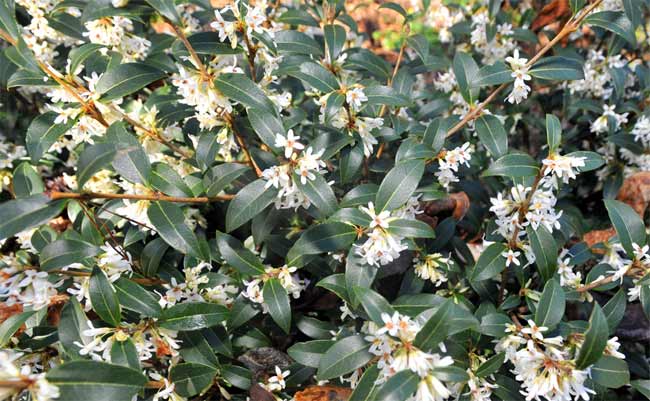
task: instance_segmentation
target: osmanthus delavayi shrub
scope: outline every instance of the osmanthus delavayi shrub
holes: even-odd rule
[[[206,0],[0,0],[1,171],[0,399],[50,401],[209,400],[313,400],[320,390],[351,401],[532,400],[636,400],[650,397],[650,253],[644,221],[647,183],[638,198],[618,194],[650,169],[650,67],[650,0],[557,0],[542,10],[541,0],[464,0],[382,3],[377,12],[398,25],[396,48],[376,49],[348,11],[360,11],[346,1],[239,1],[218,5]],[[596,228],[600,240],[584,240]]]

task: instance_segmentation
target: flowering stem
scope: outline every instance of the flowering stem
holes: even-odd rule
[[[92,101],[88,102],[82,98],[78,91],[90,92],[84,86],[76,83],[72,84],[61,78],[62,75],[52,69],[46,64],[34,57],[39,67],[45,73],[55,81],[67,92],[78,101],[86,113],[105,127],[110,126],[102,114],[95,106]],[[110,108],[133,126],[141,129],[146,132],[152,137],[172,150],[185,158],[189,158],[190,155],[165,139],[157,132],[148,129],[143,126],[128,116],[111,105],[109,105]],[[0,29],[0,37],[8,42],[13,46],[17,46],[17,42],[4,30]]]
[[[171,22],[172,21],[166,20],[171,26],[179,40],[181,41],[188,51],[197,68],[198,68],[202,78],[206,82],[210,80],[210,75],[209,75],[205,66],[202,62],[195,50],[187,38],[184,32],[178,26]]]
[[[158,193],[150,195],[126,194],[101,193],[95,192],[87,192],[81,193],[52,191],[48,193],[51,200],[68,199],[90,200],[95,199],[125,199],[138,200],[161,201],[184,203],[208,203],[220,201],[225,201],[233,199],[234,195],[229,194],[212,197],[179,197],[169,196]]]
[[[581,12],[577,18],[575,16],[569,20],[555,37],[545,45],[525,64],[525,68],[530,68],[545,54],[555,46],[559,42],[567,36],[574,32],[582,22],[603,0],[596,0],[588,7]],[[495,99],[500,92],[510,85],[510,83],[503,83],[495,89],[484,101],[474,108],[459,122],[449,130],[446,136],[449,137],[455,134],[471,121],[479,117],[483,109]]]
[[[577,292],[584,292],[589,291],[593,289],[610,283],[618,279],[615,275],[611,275],[613,276],[606,277],[599,280],[594,281],[588,284],[586,284],[576,289]],[[635,261],[633,265],[629,266],[627,270],[623,276],[629,276],[633,274],[633,270]]]
[[[517,246],[517,240],[521,225],[522,225],[529,208],[530,204],[535,193],[538,188],[541,181],[545,174],[546,170],[546,166],[544,164],[540,169],[534,181],[530,191],[526,197],[524,201],[519,208],[518,219],[518,223],[515,228],[512,236],[509,242],[509,248],[514,250]]]

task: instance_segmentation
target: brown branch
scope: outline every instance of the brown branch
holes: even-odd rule
[[[532,67],[539,59],[556,45],[560,41],[578,29],[580,25],[587,15],[591,13],[603,0],[596,0],[588,7],[568,21],[556,36],[539,50],[525,65],[526,69]],[[480,116],[482,111],[493,101],[500,92],[510,85],[510,83],[504,83],[499,86],[481,103],[477,107],[472,109],[465,117],[448,131],[446,137],[450,137],[462,129],[467,124]]]
[[[250,164],[253,168],[257,176],[260,177],[262,176],[262,172],[258,165],[252,157],[246,144],[243,138],[235,125],[233,117],[229,114],[225,114],[224,118],[231,129],[238,143],[248,160]]]
[[[199,71],[203,80],[208,81],[210,80],[210,76],[205,66],[202,62],[192,45],[190,43],[187,37],[180,27],[179,27],[169,20],[167,20],[168,24],[171,25],[176,35],[183,44],[190,54],[190,55]]]
[[[89,102],[85,101],[78,91],[89,92],[87,88],[78,83],[71,83],[62,78],[60,74],[41,61],[34,57],[39,67],[47,75],[57,82],[61,87],[78,101],[86,114],[87,114],[105,127],[110,126],[100,111],[97,109],[92,100]],[[133,126],[139,128],[147,133],[159,142],[168,147],[173,151],[185,158],[190,158],[189,154],[165,139],[157,132],[146,128],[110,104],[110,108]],[[6,32],[0,29],[0,37],[16,47],[18,43]]]
[[[139,277],[134,278],[132,277],[128,279],[136,283],[144,285],[157,285],[168,284],[168,282],[164,280],[156,278],[137,278]],[[64,275],[72,277],[90,277],[92,273],[90,272],[81,271],[59,270],[53,270],[48,272],[48,273]]]
[[[225,201],[233,199],[235,195],[228,194],[211,197],[179,197],[169,196],[158,193],[150,195],[126,194],[101,193],[95,192],[86,192],[82,193],[68,192],[52,191],[48,193],[51,200],[68,199],[86,200],[99,199],[123,199],[138,200],[159,201],[163,201],[181,203],[208,203],[220,201]]]

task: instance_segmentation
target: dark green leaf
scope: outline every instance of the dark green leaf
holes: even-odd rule
[[[198,239],[194,233],[185,221],[185,215],[180,207],[170,202],[164,202],[152,202],[147,211],[147,214],[151,223],[163,240],[172,247],[182,253],[191,255],[200,258],[204,258]]]
[[[278,278],[271,278],[264,283],[263,290],[264,303],[267,305],[270,314],[272,318],[284,332],[288,334],[291,326],[291,309],[289,299],[287,292],[280,282]]]
[[[30,156],[32,163],[36,164],[40,159],[58,139],[58,138],[69,130],[75,122],[73,119],[69,119],[65,124],[55,124],[54,122],[58,115],[56,112],[49,111],[34,118],[28,127],[25,138],[27,152]]]
[[[66,203],[60,201],[50,202],[49,198],[43,194],[37,194],[24,198],[12,200],[2,203],[0,209],[0,241],[23,231],[45,223],[52,219],[61,213]]]
[[[95,266],[90,277],[89,292],[93,309],[101,319],[115,327],[119,327],[121,320],[121,307],[115,290],[103,271],[99,267]]]
[[[141,63],[125,63],[110,69],[103,74],[96,85],[96,92],[101,95],[104,100],[118,99],[135,92],[153,82],[163,78],[167,75],[162,71],[150,65]]]
[[[477,377],[485,377],[493,374],[504,364],[506,355],[504,352],[501,352],[492,357],[485,362],[479,366],[475,373]]]
[[[233,237],[227,234],[217,232],[217,244],[221,255],[226,262],[242,274],[249,275],[253,275],[264,274],[265,268],[258,256],[254,254],[249,250],[243,246],[243,244]]]
[[[201,393],[209,388],[213,384],[213,380],[216,375],[217,370],[213,367],[200,364],[188,363],[182,363],[172,367],[170,371],[170,378],[175,386],[175,392],[182,397],[192,397]]]
[[[92,176],[112,163],[117,149],[114,143],[97,143],[87,147],[81,153],[77,162],[77,180],[79,188],[83,188],[84,185]]]
[[[22,313],[16,314],[9,317],[0,324],[0,347],[5,348],[8,344],[11,338],[30,317],[34,315],[35,311],[28,311]]]
[[[407,160],[396,165],[386,174],[378,190],[375,201],[375,207],[378,213],[385,210],[392,210],[401,207],[411,196],[418,186],[421,178],[424,172],[424,160]]]
[[[188,302],[184,303],[178,304],[164,310],[161,319],[157,322],[160,327],[172,330],[186,331],[197,330],[217,325],[227,319],[229,314],[227,308],[221,305],[201,302]]]
[[[42,193],[45,188],[43,182],[38,173],[28,162],[22,162],[16,168],[13,173],[12,185],[14,194],[16,198],[23,198]]]
[[[398,219],[390,221],[388,231],[399,236],[409,238],[435,238],[435,232],[430,225],[422,221],[416,220]]]
[[[374,401],[401,401],[409,399],[413,393],[417,390],[420,379],[418,375],[410,370],[403,370],[390,377],[377,391]]]
[[[530,155],[522,153],[510,153],[500,158],[491,164],[491,165],[483,174],[483,176],[504,176],[513,178],[532,177],[538,174],[539,168],[536,162]]]
[[[356,237],[356,231],[353,225],[339,222],[331,222],[312,226],[304,232],[288,252],[286,260],[289,266],[297,266],[301,265],[301,256],[308,255],[313,255],[328,252],[332,252],[349,248]]]
[[[333,379],[345,375],[366,364],[373,358],[373,355],[368,351],[370,344],[364,340],[362,336],[358,335],[353,335],[336,342],[321,358],[318,369],[317,376],[319,380],[324,380]]]
[[[622,202],[614,200],[604,200],[610,219],[627,254],[632,258],[634,254],[633,243],[641,247],[645,245],[646,240],[645,225],[634,209]]]
[[[632,23],[627,17],[624,12],[618,11],[602,11],[589,15],[585,20],[585,24],[599,27],[610,31],[621,37],[632,45],[636,45],[636,36],[634,27]]]
[[[489,279],[494,277],[506,268],[506,259],[502,254],[508,249],[503,243],[493,243],[483,251],[477,260],[471,275],[471,281],[476,282]]]
[[[497,159],[507,154],[508,148],[508,135],[500,120],[495,116],[486,114],[478,118],[475,122],[475,128],[480,140],[489,151],[494,158]]]
[[[305,63],[301,63],[298,70],[289,72],[289,75],[293,76],[308,84],[312,87],[324,93],[329,93],[338,90],[340,86],[334,74],[320,65],[313,62],[307,62]]]
[[[152,293],[141,286],[125,277],[120,277],[114,284],[119,302],[124,308],[140,313],[143,317],[151,317],[156,318],[160,316],[162,311],[157,299]]]
[[[566,304],[566,297],[562,288],[556,280],[548,280],[543,291],[535,313],[535,321],[537,325],[546,327],[550,330],[553,330],[558,323],[560,323],[564,315]]]
[[[48,371],[46,378],[49,382],[59,388],[61,394],[57,399],[61,401],[130,401],[136,394],[142,390],[147,382],[147,378],[138,370],[123,366],[93,361],[70,361],[57,366]]]
[[[591,377],[594,382],[608,388],[619,388],[630,383],[630,374],[627,363],[623,360],[609,355],[604,355],[591,368]]]
[[[277,191],[274,187],[265,188],[266,180],[259,179],[249,184],[239,191],[233,200],[229,204],[226,215],[226,231],[231,232],[250,220],[262,211],[275,200]]]
[[[544,281],[548,281],[555,273],[557,269],[557,263],[558,247],[556,242],[552,235],[544,225],[545,224],[540,224],[535,230],[532,226],[528,226],[526,229],[530,242],[533,253],[535,256],[535,263]]]
[[[549,148],[549,152],[551,153],[555,152],[558,148],[561,142],[562,129],[560,120],[555,116],[551,114],[546,114],[546,125],[547,141]]]
[[[576,359],[576,368],[580,369],[584,369],[593,364],[600,359],[606,346],[608,339],[608,327],[606,318],[600,306],[596,303],[594,303],[587,331],[585,333],[585,339]]]
[[[438,347],[438,344],[446,338],[448,334],[449,324],[448,317],[451,311],[451,304],[454,300],[448,299],[438,307],[431,317],[430,317],[416,336],[414,343],[417,347],[427,352]]]
[[[318,368],[322,357],[335,342],[332,340],[315,340],[295,344],[288,348],[287,353],[297,362],[305,366],[316,368]]]
[[[76,240],[59,239],[48,244],[41,252],[39,258],[39,262],[41,269],[46,271],[64,268],[76,263],[80,263],[86,259],[100,253],[100,248],[89,243]]]
[[[574,59],[557,56],[543,58],[539,61],[529,70],[529,74],[536,78],[551,80],[559,80],[563,81],[570,80],[577,80],[584,79],[584,72],[582,64],[578,61]]]

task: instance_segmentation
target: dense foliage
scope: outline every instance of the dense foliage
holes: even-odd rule
[[[650,199],[650,102],[650,0],[556,0],[546,5],[530,0],[430,0],[370,5],[372,10],[399,27],[390,36],[395,48],[379,48],[374,33],[359,31],[359,8],[341,0],[228,2],[156,0],[0,0],[1,177],[0,230],[0,399],[120,401],[207,399],[433,401],[650,399],[650,254],[643,214]]]

